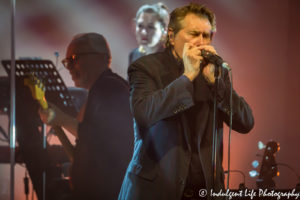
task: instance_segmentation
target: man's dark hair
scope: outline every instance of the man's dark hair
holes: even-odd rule
[[[182,26],[181,21],[189,14],[194,14],[200,17],[208,19],[212,27],[212,33],[215,32],[216,32],[216,21],[214,13],[209,9],[203,5],[195,3],[191,3],[187,5],[182,7],[177,8],[171,12],[170,17],[169,25],[168,26],[168,30],[172,29],[174,33],[174,37],[182,28]],[[166,46],[168,47],[170,46],[169,35],[167,37]]]

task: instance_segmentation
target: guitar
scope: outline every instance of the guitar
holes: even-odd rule
[[[45,97],[45,89],[44,85],[41,80],[40,80],[35,76],[32,74],[31,74],[24,78],[24,85],[28,86],[30,88],[32,96],[35,100],[37,100],[42,108],[43,109],[48,109],[48,104]],[[59,139],[64,148],[65,151],[70,161],[73,162],[74,158],[74,148],[73,146],[67,137],[65,133],[61,127],[57,126],[52,126],[52,128]]]
[[[275,183],[272,177],[279,176],[279,172],[277,166],[277,164],[275,158],[275,154],[280,148],[278,143],[274,141],[271,141],[267,143],[263,157],[262,163],[258,179],[256,180],[256,184],[258,188],[263,189],[271,189],[275,188]]]

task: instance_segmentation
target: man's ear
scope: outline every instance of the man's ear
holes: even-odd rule
[[[169,28],[168,31],[169,42],[173,47],[174,45],[175,37],[174,32],[172,28]]]

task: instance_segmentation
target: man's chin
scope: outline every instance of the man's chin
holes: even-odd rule
[[[75,87],[82,88],[84,87],[80,84],[75,84]]]
[[[84,84],[83,83],[78,81],[74,81],[75,88],[76,87],[81,88],[85,88]]]
[[[74,83],[74,84],[76,87],[80,87],[80,83],[76,80],[73,79]]]

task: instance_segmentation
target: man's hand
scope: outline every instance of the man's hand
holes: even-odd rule
[[[39,109],[39,114],[42,121],[47,124],[51,126],[62,126],[65,128],[76,137],[77,137],[78,122],[77,119],[76,119],[60,110],[60,109],[53,104],[49,103],[49,107],[47,110]]]
[[[185,43],[183,51],[183,55],[184,71],[184,75],[188,77],[190,81],[193,81],[199,73],[200,71],[200,64],[203,59],[202,55],[201,57],[201,52],[200,48],[190,43]]]
[[[209,63],[209,64],[204,67],[202,73],[204,77],[209,84],[214,84],[215,82],[215,78],[214,74],[215,68],[214,64]]]
[[[214,84],[215,82],[215,78],[214,74],[215,68],[214,64],[209,63],[209,64],[204,67],[202,73],[202,74],[209,84]],[[218,55],[216,51],[213,46],[209,45],[203,45],[199,47],[201,48],[199,49],[207,51],[213,54]],[[221,73],[220,71],[219,75]]]
[[[43,122],[43,123],[54,126],[62,126],[64,123],[65,118],[69,116],[63,112],[57,107],[53,104],[49,103],[49,108],[45,110],[40,108],[39,110],[39,114],[41,119]]]
[[[192,81],[196,78],[200,71],[200,65],[204,58],[201,55],[201,50],[205,50],[217,55],[217,53],[213,46],[209,45],[206,45],[196,46],[190,43],[185,43],[183,53],[184,71],[184,75],[188,77],[190,81]],[[215,67],[213,64],[209,63],[208,65],[204,66],[202,73],[202,74],[209,84],[214,84],[215,80],[214,73]]]

